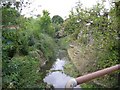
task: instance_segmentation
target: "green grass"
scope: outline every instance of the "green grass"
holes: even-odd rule
[[[58,44],[59,45],[61,49],[65,49],[65,50],[69,47],[69,43],[73,41],[73,37],[74,36],[70,35],[59,39]]]
[[[67,64],[65,64],[64,68],[64,72],[68,75],[72,77],[76,77],[79,76],[79,73],[73,64],[72,62],[71,64],[70,60]]]

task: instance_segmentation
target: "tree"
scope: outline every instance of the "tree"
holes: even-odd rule
[[[44,16],[40,17],[38,24],[39,22],[40,32],[45,33],[53,37],[54,35],[54,29],[52,25],[51,19],[49,15],[49,12],[45,10],[43,10],[43,15]]]
[[[63,18],[58,15],[54,15],[52,18],[52,23],[54,27],[55,31],[56,32],[60,30],[64,21]]]
[[[2,8],[2,24],[5,25],[16,25],[17,23],[17,19],[20,15],[20,13],[16,10],[14,8],[10,8],[11,4],[6,3]]]
[[[103,4],[98,3],[98,4],[93,6],[93,7],[88,9],[84,9],[80,6],[79,5],[75,7],[74,11],[71,11],[71,14],[70,14],[68,19],[64,21],[63,25],[65,29],[64,29],[66,33],[70,36],[75,35],[75,37],[78,37],[79,35],[79,38],[75,38],[75,39],[78,44],[78,41],[80,46],[82,49],[83,47],[85,52],[89,51],[90,52],[88,52],[91,56],[87,58],[89,58],[92,56],[96,56],[95,60],[96,62],[96,69],[89,69],[91,72],[96,70],[101,69],[112,66],[119,63],[118,61],[119,56],[118,52],[119,48],[118,44],[119,36],[119,23],[120,17],[119,19],[120,14],[119,13],[120,11],[118,3],[117,4],[116,8],[114,7],[111,8],[110,11],[107,11],[104,6]],[[117,84],[117,78],[115,78],[116,73],[114,73],[114,74],[106,76],[106,77],[100,80],[97,81],[100,82],[107,82],[106,85],[106,86],[111,87],[118,87]],[[111,78],[112,82],[108,82]],[[115,12],[116,10],[116,14],[117,18],[115,16]],[[92,51],[96,53],[91,53],[90,51]],[[87,54],[83,55],[86,56],[87,56]],[[88,68],[90,68],[89,66]],[[117,23],[116,21],[117,20]],[[86,68],[87,70],[87,67]]]
[[[52,18],[52,23],[57,24],[62,24],[64,22],[63,18],[58,15],[54,15]]]

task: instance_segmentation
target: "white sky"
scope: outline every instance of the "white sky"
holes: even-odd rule
[[[68,16],[70,12],[71,9],[76,6],[76,2],[80,1],[83,5],[85,7],[91,7],[91,6],[96,4],[97,1],[102,1],[100,0],[29,0],[29,1],[33,3],[31,4],[30,8],[27,8],[23,9],[22,14],[25,14],[26,17],[29,17],[30,15],[31,13],[31,15],[36,14],[36,15],[38,14],[42,14],[42,10],[48,10],[50,14],[51,17],[55,15],[59,15],[64,18]],[[106,8],[109,8],[109,5],[108,0],[105,1],[107,1],[106,6]],[[26,1],[28,0],[26,0],[24,0]],[[32,11],[34,12],[31,12]]]

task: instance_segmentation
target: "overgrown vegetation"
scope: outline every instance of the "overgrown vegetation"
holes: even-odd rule
[[[56,58],[56,54],[58,45],[62,49],[68,50],[71,44],[75,44],[79,46],[81,49],[80,55],[86,58],[82,58],[83,62],[87,57],[89,62],[92,58],[94,60],[94,64],[90,64],[85,68],[84,73],[92,72],[95,71],[118,64],[119,64],[119,46],[120,32],[119,30],[120,26],[119,21],[120,23],[120,2],[114,3],[116,4],[112,6],[110,10],[105,9],[103,2],[102,4],[99,3],[94,6],[91,8],[82,8],[82,6],[80,2],[78,2],[76,7],[72,10],[70,15],[69,16],[66,20],[64,20],[58,15],[53,16],[53,18],[51,19],[48,11],[44,10],[42,16],[39,16],[35,19],[31,17],[32,18],[25,18],[24,16],[20,15],[19,8],[17,5],[13,8],[12,8],[10,3],[9,2],[3,4],[1,9],[0,9],[2,13],[2,49],[2,59],[3,85],[2,83],[4,89],[11,88],[45,88],[45,84],[42,81],[43,77],[43,73],[41,69],[40,71],[40,66],[46,61],[50,62],[54,60]],[[96,81],[103,84],[107,87],[119,87],[118,82],[117,83],[118,79],[117,76],[119,72],[116,72],[99,79],[96,79]],[[82,73],[75,71],[74,73],[74,68],[72,67],[76,66],[70,63],[69,63],[65,66],[65,72],[71,76],[74,77],[79,76],[77,75],[82,75]],[[93,84],[93,82],[89,83],[87,83],[82,85],[83,88],[92,88],[97,87],[97,86]],[[55,41],[56,39],[57,43]]]
[[[1,10],[2,10],[2,26],[3,24],[2,33],[2,60],[3,66],[2,70],[3,72],[3,88],[45,88],[45,85],[42,80],[44,76],[43,75],[44,72],[41,71],[40,68],[42,64],[43,63],[47,60],[49,62],[55,60],[55,52],[56,48],[55,42],[53,38],[55,34],[54,29],[52,25],[50,15],[49,17],[48,11],[43,11],[43,16],[39,16],[37,19],[29,18],[25,18],[22,16],[21,16],[19,12],[13,8],[9,7],[12,5],[8,3],[5,3]]]
[[[92,72],[95,71],[118,64],[119,64],[119,51],[118,53],[119,47],[119,43],[118,45],[119,39],[119,35],[118,26],[120,26],[116,23],[118,22],[120,22],[116,16],[116,7],[113,5],[110,10],[105,9],[103,4],[104,2],[101,4],[99,3],[91,8],[87,9],[82,8],[82,6],[80,2],[79,2],[76,7],[71,13],[69,16],[69,18],[63,23],[64,29],[65,27],[64,31],[68,36],[73,35],[75,40],[70,43],[74,45],[75,43],[79,46],[78,47],[84,48],[84,51],[80,52],[79,55],[83,57],[80,58],[83,60],[83,63],[87,58],[90,63],[92,59],[93,61],[94,59],[94,63],[90,64],[86,67],[83,69],[84,73]],[[97,79],[98,82],[105,85],[107,87],[118,87],[118,77],[117,77],[119,72],[116,72],[99,79]],[[84,88],[88,85],[84,85],[83,88]],[[118,1],[118,6],[120,5]],[[78,62],[79,64],[79,61],[75,62],[77,63]],[[75,53],[70,52],[73,54]],[[81,75],[83,73],[82,71]],[[118,11],[117,14],[119,13]],[[73,39],[72,37],[71,40]],[[117,10],[119,10],[118,8]],[[116,21],[117,19],[117,22]],[[93,68],[94,67],[96,68]],[[80,68],[79,69],[80,71]]]

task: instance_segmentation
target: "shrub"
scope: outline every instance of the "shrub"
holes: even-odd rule
[[[36,42],[35,46],[42,51],[46,58],[47,59],[54,59],[55,57],[55,53],[56,47],[55,49],[56,45],[55,47],[55,42],[53,38],[46,34],[42,34],[42,32],[37,39]]]
[[[37,88],[44,87],[40,85],[42,84],[37,82],[40,81],[41,81],[41,77],[40,73],[36,72],[39,66],[39,60],[37,60],[37,59],[30,56],[16,56],[18,57],[13,57],[9,63],[6,64],[8,65],[7,70],[8,68],[10,73],[9,74],[5,73],[4,72],[3,79],[3,88],[35,88],[33,87]]]

